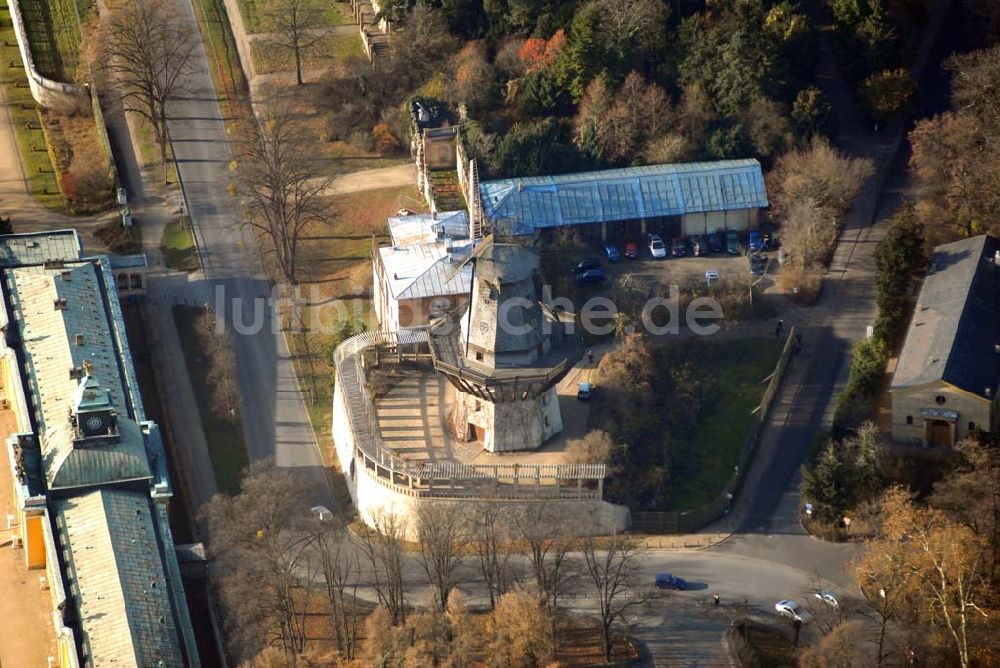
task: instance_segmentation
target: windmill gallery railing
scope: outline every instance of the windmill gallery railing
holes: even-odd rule
[[[349,425],[336,425],[339,413],[335,405],[333,431],[335,440],[344,426],[350,426],[353,443],[353,460],[349,465],[353,475],[366,474],[380,484],[406,495],[423,497],[521,499],[536,498],[583,499],[602,499],[606,468],[605,464],[468,464],[456,461],[413,463],[396,456],[383,442],[376,411],[365,375],[366,352],[374,356],[416,354],[429,343],[426,329],[417,328],[399,332],[370,331],[351,337],[338,347],[334,356],[337,390],[333,401],[342,400]]]

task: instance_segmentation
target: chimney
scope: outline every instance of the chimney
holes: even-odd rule
[[[71,279],[72,272],[68,270],[64,270],[60,272],[60,276],[63,281],[70,281]]]
[[[58,311],[66,308],[68,303],[66,298],[59,298],[54,301],[54,309]]]

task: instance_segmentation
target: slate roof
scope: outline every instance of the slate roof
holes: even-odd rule
[[[512,234],[528,234],[539,228],[741,209],[767,207],[768,202],[760,163],[754,159],[644,166],[559,175],[485,181],[480,184],[480,195],[485,216],[493,225],[506,224]]]
[[[79,613],[86,662],[98,668],[103,666],[183,666],[169,593],[172,584],[168,581],[160,554],[148,494],[123,489],[109,488],[55,501],[56,523],[65,562],[70,593]]]
[[[68,229],[41,233],[29,233],[4,235],[0,244],[0,266],[8,267],[29,264],[40,264],[46,261],[55,259],[66,260],[78,259],[82,257],[82,245],[75,230]]]
[[[450,242],[421,243],[402,246],[381,247],[377,250],[383,264],[391,296],[395,299],[419,299],[428,297],[467,294],[470,288],[472,271],[468,263],[456,275],[451,276],[457,262],[461,261],[469,251],[471,242],[467,239]]]
[[[995,347],[1000,341],[1000,240],[987,234],[939,246],[934,249],[928,274],[924,281],[892,382],[892,391],[940,380],[974,394],[985,397],[987,387],[995,397],[1000,379],[1000,356]]]
[[[42,456],[49,489],[152,478],[142,436],[136,421],[144,420],[141,404],[128,387],[135,387],[134,371],[119,353],[125,344],[117,338],[124,335],[116,298],[105,299],[105,275],[97,262],[83,261],[50,268],[39,265],[13,268],[5,271],[14,317],[19,326],[37,426],[41,436]],[[68,419],[81,379],[71,377],[71,369],[82,370],[86,361],[91,373],[108,391],[111,404],[118,412],[121,438],[118,442],[89,448],[74,448],[72,427]],[[60,300],[65,300],[62,309],[55,306]]]

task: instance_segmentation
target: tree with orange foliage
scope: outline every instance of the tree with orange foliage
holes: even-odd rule
[[[869,542],[867,551],[854,568],[855,578],[869,600],[879,608],[883,620],[897,616],[913,619],[941,632],[951,650],[957,665],[966,668],[973,662],[973,650],[989,651],[981,643],[991,637],[986,625],[990,618],[990,611],[983,606],[992,597],[991,584],[986,576],[987,542],[968,527],[953,521],[942,510],[918,506],[907,491],[895,486],[885,494],[881,503],[882,526],[878,537]]]

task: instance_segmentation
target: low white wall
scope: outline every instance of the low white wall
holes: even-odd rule
[[[563,509],[566,514],[574,516],[574,527],[579,527],[579,533],[584,533],[584,527],[592,527],[591,532],[601,535],[625,530],[629,525],[629,509],[598,499],[529,499],[519,500],[497,499],[450,499],[446,497],[424,498],[408,495],[394,490],[379,480],[365,467],[363,462],[354,462],[354,435],[351,429],[345,398],[339,384],[335,387],[333,401],[332,433],[340,465],[347,481],[351,496],[360,518],[367,524],[371,525],[373,517],[380,514],[391,513],[408,518],[406,529],[408,540],[416,540],[415,512],[420,504],[453,504],[460,503],[466,508],[482,503],[514,510],[527,504],[540,503]]]
[[[34,65],[26,30],[17,0],[8,0],[8,6],[19,49],[25,68],[32,96],[41,106],[61,111],[74,113],[90,105],[89,91],[83,86],[55,81],[40,75]]]

